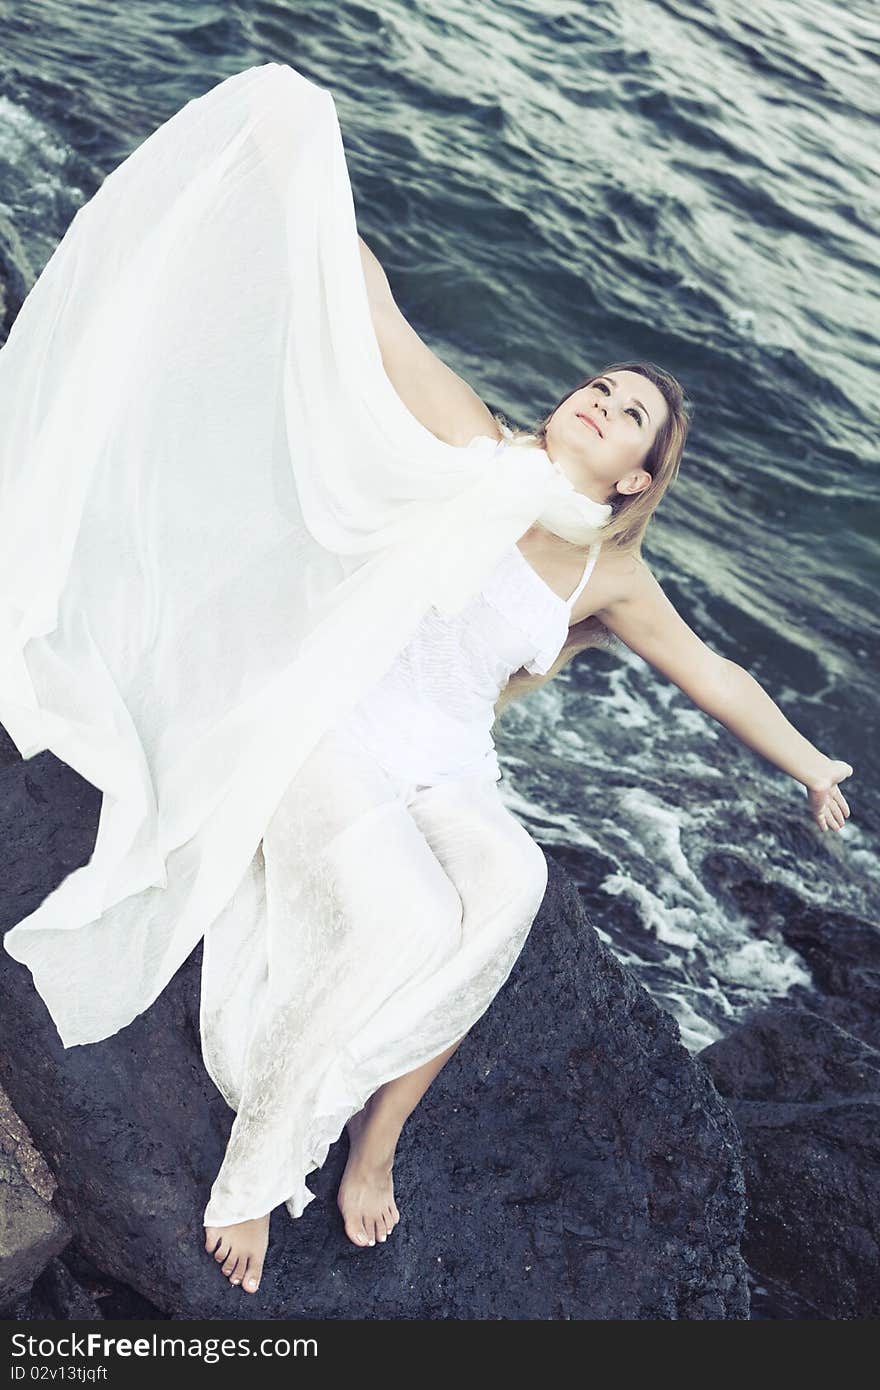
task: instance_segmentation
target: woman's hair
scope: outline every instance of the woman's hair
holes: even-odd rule
[[[612,545],[640,560],[642,540],[649,522],[666,492],[677,477],[692,412],[681,385],[674,377],[648,362],[624,362],[613,364],[586,378],[570,389],[531,430],[513,429],[500,413],[494,416],[504,438],[513,446],[546,448],[546,430],[554,414],[572,394],[611,372],[630,371],[643,375],[657,387],[667,404],[667,416],[642,465],[652,476],[651,486],[633,495],[615,494],[611,502],[612,515],[602,530],[603,545]],[[609,646],[612,637],[599,619],[590,617],[572,627],[560,653],[549,672],[543,675],[531,675],[523,669],[513,674],[495,706],[497,717],[512,700],[549,681],[580,651],[592,646]]]

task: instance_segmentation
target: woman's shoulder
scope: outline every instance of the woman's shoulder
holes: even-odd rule
[[[632,596],[637,590],[638,586],[650,572],[644,560],[638,552],[618,546],[611,542],[605,542],[601,547],[589,581],[575,604],[572,615],[574,623],[593,616],[601,616],[602,612]]]

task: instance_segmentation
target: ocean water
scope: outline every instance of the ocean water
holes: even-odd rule
[[[0,4],[0,246],[29,283],[102,178],[180,105],[245,66],[286,61],[335,93],[361,231],[385,264],[398,301],[427,342],[495,408],[527,426],[588,372],[620,358],[649,358],[681,378],[695,411],[681,476],[650,527],[645,558],[684,618],[713,648],[750,669],[808,739],[856,768],[845,788],[853,813],[843,833],[822,835],[808,819],[802,788],[745,748],[627,648],[581,654],[552,684],[511,707],[497,729],[507,803],[575,875],[599,930],[678,1023],[693,1051],[722,1036],[745,1010],[811,983],[810,966],[785,938],[792,903],[877,923],[880,880],[877,773],[878,428],[880,424],[879,17],[867,0],[843,7],[816,0],[614,1],[598,6],[563,0],[379,0],[376,4],[242,0],[228,4],[26,0]]]

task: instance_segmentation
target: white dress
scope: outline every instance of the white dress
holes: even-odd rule
[[[208,1071],[236,1114],[225,1158],[203,1217],[205,1225],[225,1225],[265,1214],[281,1202],[298,1218],[314,1196],[303,1179],[323,1162],[346,1122],[381,1084],[433,1058],[462,1037],[489,1006],[515,963],[545,893],[547,867],[542,850],[504,806],[496,787],[500,774],[491,734],[495,702],[513,670],[547,672],[565,640],[575,602],[599,555],[595,544],[574,592],[564,601],[539,577],[516,544],[509,549],[480,592],[453,618],[431,609],[383,678],[318,745],[274,815],[239,893],[204,938],[201,1014],[202,1047]]]
[[[482,773],[497,780],[501,775],[491,735],[497,700],[511,673],[523,667],[531,673],[546,673],[558,655],[568,633],[573,605],[590,577],[601,547],[597,540],[590,549],[578,585],[565,601],[537,575],[517,543],[509,548],[479,593],[456,615],[450,617],[431,608],[390,669],[343,720],[342,726],[386,767],[411,780],[426,783]],[[472,445],[492,444],[479,435]]]

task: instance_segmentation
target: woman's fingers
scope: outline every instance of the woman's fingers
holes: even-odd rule
[[[835,831],[843,829],[850,814],[850,808],[838,785],[834,783],[823,792],[814,791],[811,796],[815,820],[823,831],[830,829]],[[847,768],[848,764],[838,765]]]
[[[839,787],[835,785],[830,791],[828,805],[829,813],[837,828],[842,829],[850,812],[849,807]]]
[[[841,829],[846,821],[842,810],[838,805],[835,799],[832,796],[827,803],[827,815],[829,822],[834,829]]]
[[[842,814],[830,800],[826,800],[816,811],[816,822],[823,831],[830,829],[836,830],[842,827],[844,819]]]
[[[850,808],[836,780],[823,788],[815,787],[809,791],[809,799],[813,817],[822,831],[831,830],[837,831],[844,828],[846,819],[850,816]],[[839,762],[834,765],[832,774],[840,778],[851,774],[853,768],[848,764]]]

